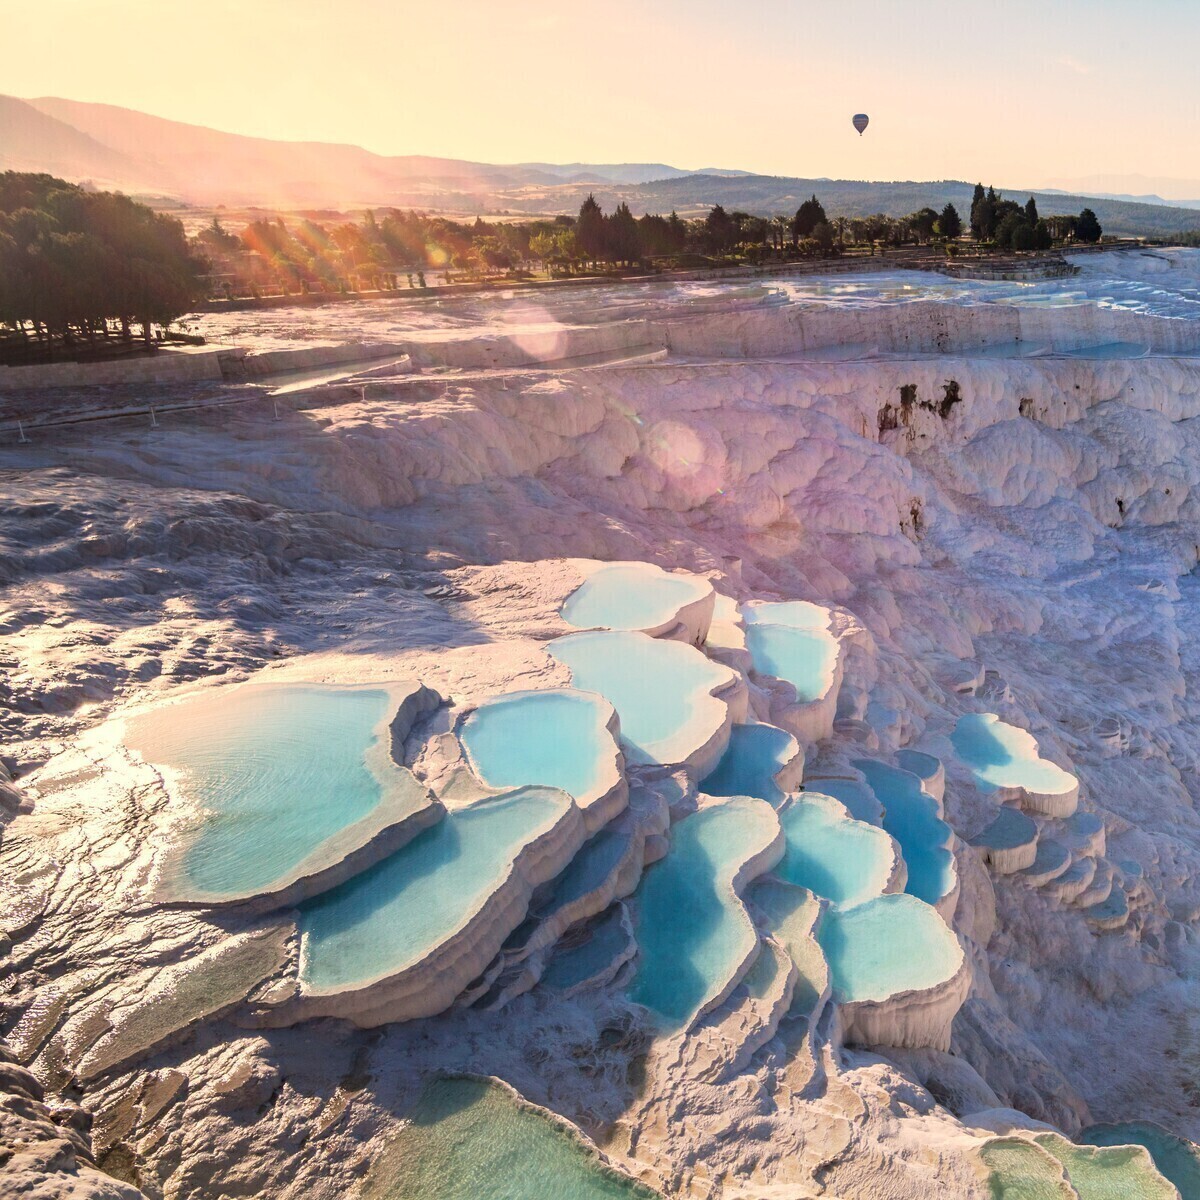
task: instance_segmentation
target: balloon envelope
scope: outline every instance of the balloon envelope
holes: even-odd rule
[[[854,116],[852,120],[854,128],[858,131],[861,136],[869,123],[869,118],[867,114],[859,114]]]

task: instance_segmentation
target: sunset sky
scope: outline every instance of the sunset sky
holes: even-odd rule
[[[106,102],[231,131],[281,138],[352,142],[382,153],[440,155],[486,161],[658,161],[689,168],[734,167],[776,174],[883,179],[985,178],[1001,185],[1044,185],[1145,175],[1148,189],[1170,191],[1168,180],[1200,178],[1200,94],[1195,57],[1200,40],[1200,5],[1193,0],[862,0],[847,4],[781,0],[509,0],[336,0],[43,0],[38,4],[5,3],[2,93]],[[872,125],[862,140],[851,129],[850,116],[868,111]]]

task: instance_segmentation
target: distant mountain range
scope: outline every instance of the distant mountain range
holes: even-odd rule
[[[458,213],[574,213],[590,191],[606,209],[624,200],[633,210],[694,215],[715,204],[762,214],[787,213],[816,191],[831,215],[864,216],[879,212],[895,216],[952,202],[966,218],[973,185],[965,181],[875,182],[768,176],[721,168],[688,171],[661,163],[603,164],[491,164],[424,156],[382,156],[352,145],[281,141],[221,132],[113,106],[50,98],[27,100],[0,96],[0,170],[45,171],[70,180],[198,206],[226,205],[289,208],[346,208],[364,205],[388,205]],[[1004,187],[1004,193],[1021,200],[1033,193],[1043,214],[1093,208],[1107,232],[1123,234],[1163,235],[1200,227],[1200,203],[1188,207],[1158,197]]]

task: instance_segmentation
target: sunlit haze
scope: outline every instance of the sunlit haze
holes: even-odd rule
[[[114,104],[215,128],[283,139],[349,142],[381,153],[438,155],[491,162],[664,162],[685,168],[720,167],[788,175],[883,179],[983,178],[1018,187],[1080,183],[1117,191],[1132,186],[1189,199],[1198,169],[1186,160],[1200,133],[1194,54],[1200,39],[1200,7],[1185,0],[934,0],[836,5],[787,0],[564,3],[559,0],[447,0],[394,4],[378,0],[211,0],[199,5],[172,0],[46,0],[41,5],[6,5],[3,92],[22,97],[54,96]],[[855,136],[849,117],[861,109],[872,116],[866,137]]]

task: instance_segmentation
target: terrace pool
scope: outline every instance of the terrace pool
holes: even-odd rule
[[[492,1080],[473,1077],[438,1078],[427,1084],[410,1118],[370,1167],[360,1196],[361,1200],[539,1200],[552,1196],[557,1200],[653,1200],[658,1194],[605,1164],[598,1152],[573,1129],[544,1111],[524,1102],[508,1088]]]
[[[827,630],[830,622],[830,613],[828,609],[807,601],[794,600],[779,602],[752,602],[742,605],[740,610],[744,623],[748,626],[754,624],[774,624],[798,629]]]
[[[553,689],[541,691],[523,691],[496,697],[479,706],[463,722],[459,738],[476,773],[486,785],[499,789],[535,785],[559,788],[582,802],[608,789],[616,780],[616,744],[608,726],[613,709],[602,697],[573,689]]]
[[[879,828],[851,818],[842,804],[830,797],[813,792],[805,792],[790,800],[779,813],[786,846],[783,860],[775,867],[775,874],[785,881],[805,888],[839,906],[851,907],[882,894],[892,875],[895,855],[891,838]]]
[[[754,669],[758,674],[773,676],[792,685],[800,702],[810,702],[823,698],[832,686],[838,655],[838,642],[827,630],[782,624],[748,623],[746,629],[746,644],[751,656]]]
[[[672,846],[666,857],[648,869],[636,897],[636,928],[640,951],[637,972],[630,987],[629,998],[653,1011],[662,1032],[679,1031],[722,992],[751,958],[759,938],[740,898],[733,891],[733,881],[744,863],[770,845],[779,831],[774,811],[762,800],[737,797],[714,804],[680,820],[672,828]]]
[[[885,895],[849,909],[832,908],[824,914],[816,935],[829,966],[835,999],[841,1002],[882,1001],[903,991],[928,989],[951,978],[960,968],[964,956],[956,937],[933,908],[909,894]]]
[[[714,771],[701,782],[698,790],[712,796],[750,796],[778,806],[786,796],[775,777],[800,755],[800,746],[792,734],[769,724],[737,724],[732,727],[728,747]]]
[[[549,654],[569,668],[575,687],[600,694],[610,701],[619,715],[622,743],[631,762],[638,764],[675,764],[685,762],[696,750],[708,743],[723,726],[729,712],[725,703],[712,695],[713,690],[732,683],[732,670],[714,663],[689,644],[655,639],[639,632],[613,631],[576,633],[555,640],[548,645]]]
[[[1059,794],[1068,792],[1078,785],[1075,776],[1040,756],[1036,739],[1026,731],[1001,720],[992,713],[974,713],[961,716],[951,736],[951,740],[961,760],[970,768],[981,790],[992,791],[1003,788],[1019,788],[1039,794]]]
[[[629,562],[608,564],[598,569],[566,599],[561,611],[564,621],[577,628],[640,631],[661,630],[675,621],[680,610],[711,595],[713,590],[709,582],[696,576],[671,573],[649,563]]]
[[[368,822],[382,803],[395,807],[395,821],[425,805],[425,792],[391,757],[389,724],[397,705],[386,687],[349,688],[303,684],[263,684],[219,689],[204,697],[159,707],[128,721],[124,744],[163,771],[173,789],[196,813],[196,824],[183,836],[169,888],[193,899],[226,899],[254,895],[320,866],[321,849],[360,822]]]
[[[874,760],[854,760],[853,765],[861,771],[883,807],[882,826],[899,843],[908,869],[907,893],[933,905],[952,891],[956,881],[954,858],[949,846],[952,836],[951,828],[940,816],[938,802],[922,789],[920,781],[914,774]]]
[[[1200,1146],[1174,1134],[1153,1122],[1128,1122],[1126,1123],[1093,1125],[1083,1130],[1078,1139],[1081,1143],[1094,1146],[1142,1145],[1149,1152],[1157,1170],[1177,1188],[1183,1200],[1200,1200]]]
[[[309,994],[327,994],[367,985],[411,967],[460,928],[483,904],[503,879],[521,848],[557,822],[572,801],[559,790],[526,788],[456,809],[387,859],[301,907],[299,925],[301,937],[300,980]]]

